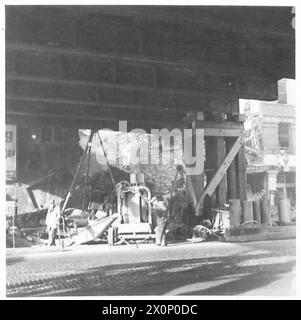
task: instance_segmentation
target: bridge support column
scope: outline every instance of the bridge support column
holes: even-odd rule
[[[204,118],[204,112],[193,112],[186,116],[186,128],[192,128],[194,133],[191,138],[193,149],[191,157],[201,156],[202,158],[197,160],[202,162],[202,171],[194,175],[186,172],[187,182],[187,189],[191,203],[195,210],[195,216],[200,216],[205,219],[211,211],[211,207],[223,207],[229,198],[234,199],[246,200],[246,169],[244,145],[244,128],[243,123],[244,119],[237,117],[237,119],[227,118],[224,113],[214,114],[207,113]],[[193,140],[197,131],[202,132],[203,136],[201,140]],[[196,153],[194,149],[202,148],[202,152]]]

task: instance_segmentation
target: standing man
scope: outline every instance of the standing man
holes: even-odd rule
[[[168,223],[167,218],[168,213],[168,209],[163,198],[164,197],[156,197],[152,199],[152,205],[155,211],[156,215],[156,225],[157,223],[156,232],[156,244],[159,246],[167,246],[167,242],[166,235],[167,231],[166,228]]]
[[[55,238],[59,224],[60,216],[60,204],[56,205],[54,200],[52,200],[49,205],[48,212],[47,211],[46,221],[48,236],[48,245],[50,246],[54,246],[55,244]]]

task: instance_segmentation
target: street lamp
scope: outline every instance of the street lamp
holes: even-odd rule
[[[284,150],[280,150],[280,152],[278,156],[278,165],[280,168],[282,175],[283,184],[284,196],[285,200],[287,198],[286,181],[285,174],[284,170],[287,165],[289,160],[287,155]]]
[[[287,199],[287,194],[286,183],[285,174],[284,170],[288,163],[288,157],[284,150],[280,150],[279,156],[278,159],[278,164],[282,173],[283,178],[283,182],[284,198],[279,200],[279,213],[280,221],[287,223],[291,222],[290,211],[290,202],[288,198]]]

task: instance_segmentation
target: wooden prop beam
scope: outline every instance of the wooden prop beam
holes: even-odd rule
[[[242,129],[223,129],[209,128],[205,128],[204,131],[205,136],[209,136],[224,137],[236,137],[241,136],[244,134],[244,130]]]

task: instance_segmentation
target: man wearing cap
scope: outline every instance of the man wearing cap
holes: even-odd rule
[[[49,205],[47,214],[46,218],[46,222],[48,235],[48,245],[51,246],[55,245],[55,237],[57,233],[57,229],[59,225],[60,213],[60,206],[55,204],[55,202],[56,201],[52,200]]]

